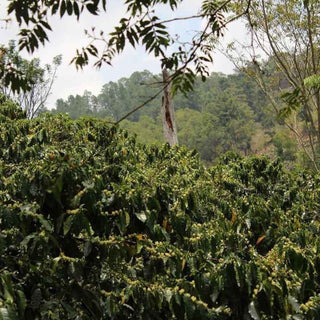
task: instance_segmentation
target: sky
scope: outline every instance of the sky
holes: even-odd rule
[[[96,30],[103,30],[105,34],[109,33],[125,13],[123,2],[118,0],[108,0],[107,5],[107,11],[98,16],[94,16],[87,14],[82,15],[79,22],[73,17],[64,16],[61,20],[58,16],[50,18],[49,22],[53,30],[49,35],[50,42],[46,44],[31,55],[23,51],[22,56],[28,59],[39,58],[42,64],[51,63],[55,56],[62,54],[63,59],[47,103],[47,108],[53,108],[57,99],[61,98],[66,99],[70,95],[82,94],[86,90],[98,95],[104,84],[110,81],[116,81],[123,77],[129,77],[133,72],[147,70],[157,74],[161,72],[159,59],[149,55],[140,46],[136,49],[129,47],[122,53],[114,59],[112,66],[104,65],[101,69],[97,69],[90,65],[81,70],[76,70],[75,65],[70,65],[70,61],[74,57],[76,49],[80,49],[89,42],[83,31],[95,26]],[[198,0],[184,0],[175,13],[170,12],[166,7],[159,7],[159,15],[167,19],[198,14],[202,2]],[[181,35],[181,39],[187,38],[193,30],[200,30],[202,21],[195,19],[173,23],[169,26],[172,33]],[[215,52],[214,57],[214,64],[209,68],[214,72],[233,73],[234,65],[220,52]],[[236,38],[244,37],[245,31],[242,22],[235,22],[229,25],[222,42],[223,47]],[[0,44],[7,44],[9,40],[16,39],[19,28],[14,21],[5,25],[3,22],[0,26]],[[7,0],[0,0],[0,18],[6,18]]]

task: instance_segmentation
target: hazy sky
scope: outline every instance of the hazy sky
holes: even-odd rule
[[[99,71],[89,65],[83,70],[76,70],[74,66],[69,64],[76,51],[87,44],[88,40],[84,34],[84,29],[90,29],[91,26],[95,26],[97,30],[104,30],[105,34],[111,31],[125,12],[123,4],[118,0],[109,0],[107,13],[103,13],[99,16],[94,16],[86,14],[82,15],[79,22],[73,17],[64,16],[62,20],[57,17],[51,18],[50,22],[53,30],[49,35],[50,42],[30,56],[26,51],[22,53],[23,56],[30,59],[37,56],[43,64],[51,62],[54,56],[61,54],[63,55],[63,62],[59,69],[47,107],[51,108],[55,106],[55,101],[60,98],[66,99],[70,94],[82,94],[84,90],[88,90],[95,94],[99,93],[102,85],[110,81],[116,81],[121,78],[130,76],[135,71],[141,71],[146,69],[154,73],[160,73],[160,60],[149,55],[141,48],[135,49],[129,47],[119,56],[114,61],[112,67],[105,65]],[[164,8],[160,9],[160,15],[169,18],[185,16],[195,14],[199,11],[201,1],[197,0],[184,0],[177,11],[173,14]],[[202,27],[200,20],[189,20],[170,24],[172,32],[181,35],[181,38],[187,37],[192,30],[198,30]],[[230,73],[233,71],[233,65],[220,53],[214,54],[214,64],[211,71]],[[0,31],[1,44],[7,44],[10,39],[15,39],[18,32],[18,26],[12,22],[6,26],[2,23]],[[236,38],[243,37],[244,33],[244,28],[241,23],[237,22],[230,25],[225,33],[225,37],[223,41],[226,44]],[[0,0],[0,18],[6,17],[7,0]]]

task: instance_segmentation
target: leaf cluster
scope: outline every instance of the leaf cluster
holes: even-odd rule
[[[54,116],[47,114],[32,120],[9,116],[20,111],[8,113],[8,104],[1,107],[2,121],[0,129],[0,271],[0,316],[5,319],[263,319],[295,317],[299,319],[316,319],[319,315],[320,246],[319,235],[319,178],[302,173],[294,176],[284,171],[280,163],[257,157],[244,159],[234,154],[223,155],[218,166],[208,169],[202,166],[196,153],[177,147],[146,147],[138,144],[127,133],[96,119],[84,118],[74,121],[66,116]]]
[[[89,63],[90,57],[96,60],[94,65],[100,68],[104,63],[111,64],[115,56],[123,51],[126,46],[130,45],[134,47],[142,45],[147,52],[161,58],[161,67],[174,71],[169,82],[173,83],[174,91],[181,91],[185,93],[191,90],[196,76],[201,76],[204,80],[209,74],[208,63],[212,63],[212,50],[218,37],[222,36],[223,30],[228,23],[245,13],[247,8],[237,16],[233,16],[230,20],[226,20],[225,15],[231,7],[231,0],[223,1],[209,0],[203,1],[200,12],[188,17],[174,17],[173,19],[165,20],[157,15],[159,5],[166,5],[170,11],[176,11],[182,0],[128,0],[123,4],[128,13],[122,17],[112,33],[106,35],[103,30],[96,32],[94,26],[90,32],[84,31],[90,40],[87,46],[77,50],[75,57],[71,60],[78,68],[82,68]],[[11,0],[8,7],[8,15],[13,15],[20,26],[19,39],[19,50],[25,49],[31,53],[49,40],[49,33],[52,29],[49,22],[51,16],[59,15],[62,19],[65,15],[73,16],[80,19],[82,13],[86,11],[93,16],[106,12],[106,0]],[[195,18],[204,20],[206,24],[205,28],[194,33],[192,39],[183,44],[169,33],[168,25],[171,23]],[[173,50],[168,51],[169,45]],[[104,49],[100,50],[102,44]]]

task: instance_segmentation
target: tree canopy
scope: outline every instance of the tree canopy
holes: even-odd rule
[[[93,41],[75,57],[74,62],[80,67],[88,63],[90,55],[97,58],[96,65],[107,63],[129,43],[134,46],[141,42],[149,52],[160,58],[163,67],[171,69],[171,81],[176,94],[177,118],[185,121],[185,127],[181,127],[179,140],[191,146],[201,144],[200,154],[185,147],[141,144],[123,128],[137,128],[145,135],[157,131],[156,121],[160,113],[153,105],[164,86],[151,93],[150,108],[138,112],[120,125],[111,120],[124,119],[122,113],[129,114],[132,101],[140,100],[149,89],[136,83],[158,78],[147,72],[135,73],[129,78],[106,84],[97,97],[88,92],[57,101],[57,111],[41,113],[34,119],[27,119],[27,112],[6,96],[0,97],[0,320],[120,320],[124,319],[143,320],[265,320],[276,319],[311,320],[320,319],[320,174],[304,170],[287,170],[280,160],[259,156],[243,157],[234,152],[221,153],[238,148],[246,154],[253,144],[252,133],[257,129],[256,146],[267,132],[273,130],[272,121],[260,108],[266,93],[253,86],[248,89],[248,80],[243,73],[228,76],[215,74],[208,76],[206,63],[211,61],[211,49],[226,23],[244,14],[250,15],[262,2],[265,31],[270,38],[266,9],[276,4],[276,16],[280,20],[284,2],[262,0],[251,2],[203,0],[201,12],[194,17],[204,19],[205,28],[195,35],[193,41],[180,48],[168,32],[167,24],[180,19],[164,20],[157,16],[157,5],[162,4],[174,11],[183,0],[126,0],[124,4],[129,13],[110,36],[87,34]],[[72,15],[79,19],[85,10],[94,15],[107,11],[105,0],[10,0],[8,9],[22,26],[19,44],[31,52],[48,40],[49,18],[53,15]],[[299,124],[307,131],[313,126],[312,121],[320,117],[315,113],[305,113],[304,89],[318,105],[320,76],[315,74],[302,79],[301,86],[286,94],[288,106],[282,110],[286,113],[296,112]],[[5,58],[6,50],[0,52],[0,79],[15,91],[30,89],[30,82],[13,62]],[[275,130],[272,134],[273,143],[282,158],[291,159],[293,146],[288,144],[284,130]],[[298,12],[318,5],[314,0],[292,1],[294,17],[301,23],[309,16],[297,16]],[[275,56],[263,65],[254,60],[247,68],[283,71],[278,65],[282,60]],[[101,39],[107,46],[100,53],[94,44]],[[277,52],[285,64],[292,52]],[[208,161],[215,159],[215,165],[206,167],[199,156]],[[273,85],[272,75],[261,75]],[[195,89],[189,96],[183,95],[191,86]],[[251,28],[259,27],[259,20],[251,22]],[[307,48],[315,53],[318,44]],[[317,133],[309,132],[312,142]],[[280,91],[287,83],[280,82]],[[196,135],[190,131],[197,126]],[[311,59],[311,66],[319,60]],[[274,101],[280,101],[275,92]],[[97,115],[104,119],[92,118]]]
[[[40,112],[45,110],[45,105],[48,98],[51,93],[52,86],[55,79],[57,69],[61,63],[62,57],[61,55],[56,56],[53,60],[51,65],[47,63],[45,66],[41,66],[39,59],[35,58],[29,61],[29,60],[22,58],[17,49],[14,41],[10,41],[8,46],[2,46],[1,49],[3,50],[2,61],[5,65],[10,65],[11,70],[23,77],[25,83],[27,87],[23,89],[14,88],[8,84],[5,78],[0,79],[0,93],[10,99],[18,103],[26,112],[28,118],[32,118]]]
[[[320,95],[319,91],[320,55],[319,45],[320,41],[319,33],[320,23],[320,2],[316,0],[301,1],[297,0],[284,1],[258,0],[250,8],[246,16],[248,29],[251,35],[250,42],[240,46],[238,54],[233,56],[236,65],[254,78],[268,97],[274,112],[278,114],[282,121],[292,132],[300,148],[304,150],[304,154],[314,169],[319,170],[320,156]]]
[[[182,17],[175,15],[174,19],[165,19],[158,16],[159,5],[163,5],[176,14],[179,9],[179,4],[184,0],[128,0],[123,4],[128,14],[121,18],[119,23],[109,35],[95,29],[85,32],[90,40],[87,46],[78,51],[73,61],[78,68],[88,64],[90,56],[95,59],[94,65],[99,67],[104,63],[111,64],[114,56],[122,52],[127,45],[137,46],[142,45],[150,53],[159,58],[163,68],[172,70],[170,81],[173,82],[173,91],[187,91],[191,89],[196,75],[200,76],[204,79],[208,74],[208,63],[212,62],[212,54],[213,40],[221,35],[226,25],[246,13],[250,4],[250,0],[244,9],[234,0],[219,1],[213,0],[202,0],[200,12],[188,17]],[[84,11],[92,15],[105,14],[107,9],[107,0],[87,0],[83,1],[59,0],[53,1],[35,0],[9,0],[8,14],[20,24],[19,41],[19,48],[32,52],[49,40],[50,32],[52,28],[49,21],[51,16],[57,15],[62,18],[67,15],[80,19]],[[205,24],[204,28],[196,31],[189,42],[182,42],[167,30],[171,23],[187,19],[203,19]],[[99,50],[98,42],[104,43],[104,49]]]

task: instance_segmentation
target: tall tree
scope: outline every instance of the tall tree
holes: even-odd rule
[[[247,16],[248,27],[251,34],[251,44],[240,49],[246,49],[250,56],[250,61],[243,59],[243,50],[241,54],[241,58],[237,57],[236,62],[239,67],[245,67],[246,72],[254,78],[269,98],[271,105],[286,125],[294,134],[300,147],[305,153],[314,168],[318,170],[320,166],[320,98],[319,86],[315,78],[320,72],[320,2],[316,0],[288,0],[258,0],[249,10]],[[267,57],[266,61],[260,58]]]
[[[6,82],[5,78],[2,78],[0,82],[0,93],[8,97],[19,104],[26,112],[28,118],[32,118],[45,108],[46,102],[50,94],[56,75],[57,69],[61,63],[62,56],[56,56],[53,60],[51,65],[47,63],[43,68],[41,65],[39,59],[28,60],[21,57],[16,49],[15,43],[12,40],[7,48],[3,47],[3,54],[2,59],[5,64],[10,64],[17,72],[23,76],[28,86],[23,90],[16,91],[11,85]]]
[[[148,52],[161,59],[162,67],[173,71],[170,80],[173,84],[174,90],[188,91],[192,86],[197,74],[204,78],[209,75],[207,62],[212,62],[211,50],[212,46],[212,37],[219,37],[222,31],[227,24],[246,13],[250,5],[250,0],[247,0],[248,4],[245,9],[239,10],[234,14],[229,14],[225,18],[225,13],[230,11],[238,1],[232,0],[219,1],[215,0],[203,0],[200,12],[187,17],[176,16],[172,19],[160,19],[158,9],[161,4],[167,6],[170,11],[178,11],[179,4],[184,0],[127,0],[123,5],[127,10],[127,15],[122,17],[112,33],[105,35],[104,31],[95,34],[95,29],[86,33],[90,40],[90,44],[79,51],[73,61],[79,68],[89,63],[89,56],[96,58],[95,65],[99,67],[104,63],[111,64],[113,57],[122,52],[129,43],[133,46],[142,45]],[[94,15],[102,14],[107,11],[107,0],[87,0],[83,1],[77,0],[58,0],[54,1],[38,0],[9,0],[8,14],[14,17],[20,25],[19,41],[20,49],[26,48],[30,53],[50,39],[48,33],[51,29],[49,22],[50,16],[58,15],[62,18],[66,15],[70,15],[80,19],[84,11]],[[191,41],[183,46],[178,46],[176,36],[170,33],[168,27],[173,22],[178,22],[187,19],[202,19],[205,27],[196,31]],[[101,53],[95,44],[101,40],[105,45]],[[168,51],[169,46],[174,50]]]
[[[11,92],[18,93],[21,91],[25,91],[30,89],[30,84],[26,76],[19,70],[14,66],[14,62],[10,59],[8,59],[8,51],[10,54],[10,45],[8,48],[1,44],[0,49],[0,80],[3,87],[10,88]]]
[[[172,146],[178,144],[178,140],[177,129],[174,112],[173,101],[170,89],[170,84],[169,73],[165,68],[162,72],[163,74],[163,82],[165,85],[164,91],[163,93],[161,109],[162,121],[164,137],[165,141],[169,143]]]

